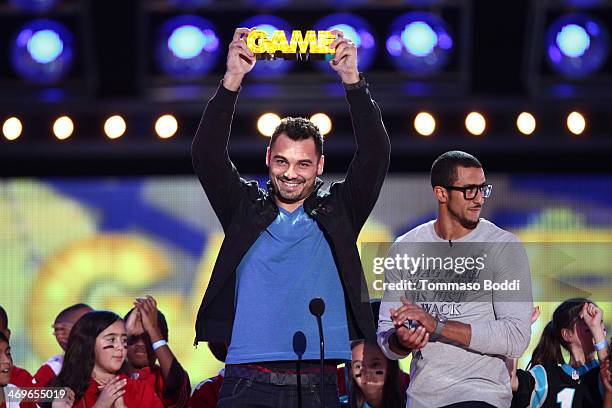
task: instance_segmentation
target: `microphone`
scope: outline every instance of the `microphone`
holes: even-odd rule
[[[298,358],[296,364],[297,382],[298,408],[302,408],[302,401],[301,378],[300,364],[307,345],[307,340],[305,335],[302,331],[298,331],[294,333],[293,340],[293,349],[296,354]]]
[[[320,397],[321,407],[324,408],[324,340],[321,315],[322,316],[325,310],[325,302],[320,298],[313,298],[309,304],[309,309],[311,314],[316,317],[318,327],[320,343]]]

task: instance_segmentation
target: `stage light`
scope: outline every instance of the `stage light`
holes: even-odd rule
[[[255,7],[259,10],[279,8],[288,5],[292,0],[247,0],[247,3],[254,7]],[[245,27],[250,27],[249,25]]]
[[[345,9],[353,7],[357,7],[362,5],[368,1],[369,0],[327,0],[327,3],[332,7],[336,9]]]
[[[116,139],[124,135],[127,127],[124,119],[119,115],[115,115],[110,117],[105,121],[104,126],[104,131],[108,138],[112,139]]]
[[[281,121],[281,118],[277,114],[273,113],[266,113],[259,117],[257,123],[257,127],[259,132],[264,136],[271,137],[274,131]]]
[[[609,50],[608,34],[605,27],[589,15],[580,13],[567,15],[556,20],[549,28],[546,37],[546,58],[554,70],[568,77],[575,78],[584,77],[598,70],[605,63]]]
[[[430,13],[422,12],[410,12],[399,17],[392,23],[390,34],[386,43],[386,48],[395,66],[401,69],[416,75],[425,76],[433,74],[441,70],[448,64],[453,47],[453,40],[445,22],[441,17]]]
[[[169,138],[175,135],[178,129],[178,122],[176,118],[172,115],[166,114],[168,115],[163,115],[158,118],[155,124],[155,130],[159,138],[165,139]]]
[[[426,112],[419,112],[416,116],[414,120],[414,127],[417,132],[423,136],[430,136],[435,131],[436,123],[435,119],[430,113]]]
[[[49,20],[34,20],[20,29],[12,46],[11,59],[15,70],[19,76],[30,82],[42,84],[49,84],[57,82],[67,74],[72,67],[73,57],[73,36],[62,24]]]
[[[219,39],[215,33],[213,25],[208,21],[198,16],[190,15],[182,15],[170,19],[160,27],[157,37],[156,54],[156,60],[159,68],[166,74],[176,79],[193,79],[203,76],[213,68],[219,58]]]
[[[376,42],[370,24],[363,18],[353,14],[347,13],[336,13],[325,17],[318,21],[314,26],[315,30],[326,30],[330,31],[336,29],[343,31],[345,37],[353,41],[358,49],[358,65],[361,71],[367,70],[374,60],[376,52]],[[317,67],[332,73],[332,71],[327,61],[318,61]]]
[[[290,39],[291,31],[291,26],[286,20],[272,15],[257,15],[240,23],[238,27],[254,27],[265,32],[270,39],[276,30],[283,30]],[[264,78],[279,77],[294,67],[295,62],[281,59],[279,60],[258,60],[250,73],[257,77]]]
[[[53,132],[57,139],[64,140],[68,138],[73,134],[74,130],[74,124],[70,117],[66,116],[62,116],[55,120],[53,127]]]
[[[9,0],[9,3],[16,8],[22,11],[32,13],[43,13],[48,11],[55,7],[59,0]]]
[[[168,0],[169,4],[177,8],[184,9],[191,9],[206,6],[212,3],[213,3],[214,0]]]
[[[536,120],[534,116],[530,113],[526,112],[523,112],[518,115],[516,123],[518,129],[522,134],[527,135],[531,135],[535,131],[536,127]]]
[[[569,114],[567,118],[567,126],[569,131],[575,135],[579,135],[583,133],[586,127],[586,121],[583,115],[578,112],[574,111]]]
[[[2,131],[5,138],[11,141],[15,140],[21,136],[23,128],[21,121],[16,117],[9,117],[3,124]]]
[[[483,134],[486,128],[486,121],[483,115],[477,112],[472,112],[467,115],[465,121],[465,125],[467,130],[472,134],[478,136]]]
[[[329,116],[324,113],[317,113],[311,116],[310,121],[314,123],[319,129],[320,133],[324,136],[330,133],[332,129],[332,122]]]
[[[601,4],[605,1],[603,0],[566,0],[563,2],[567,5],[572,7],[585,8],[596,6]]]

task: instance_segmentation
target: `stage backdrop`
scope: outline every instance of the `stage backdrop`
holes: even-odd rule
[[[170,324],[170,344],[194,383],[216,374],[222,365],[213,358],[205,344],[193,347],[195,317],[223,236],[221,228],[195,176],[135,178],[7,179],[0,181],[0,304],[8,311],[14,362],[34,372],[48,357],[61,352],[52,335],[51,325],[57,313],[66,306],[83,301],[98,309],[110,309],[122,315],[128,311],[135,297],[151,293]],[[612,250],[612,175],[512,175],[494,174],[488,180],[494,185],[492,195],[484,207],[483,216],[531,243],[562,242],[571,249],[556,252],[559,256],[530,251],[530,262],[547,273],[546,279],[534,275],[534,297],[543,310],[541,318],[534,326],[534,334],[524,365],[554,307],[562,300],[577,295],[590,296],[605,309],[605,322],[612,323]],[[435,217],[435,204],[427,175],[389,175],[377,204],[360,237],[361,242],[390,241],[415,226]],[[257,176],[262,186],[266,176]],[[329,176],[326,184],[339,177]]]

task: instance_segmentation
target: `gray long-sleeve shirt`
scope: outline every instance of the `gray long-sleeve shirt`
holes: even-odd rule
[[[433,314],[443,315],[449,319],[471,325],[471,340],[468,348],[432,334],[428,344],[421,350],[413,351],[410,385],[407,392],[407,408],[433,408],[464,401],[483,401],[498,407],[510,407],[512,398],[510,379],[504,361],[506,357],[520,357],[528,346],[531,334],[530,316],[533,308],[530,270],[526,252],[517,237],[482,218],[476,228],[467,235],[451,243],[438,237],[434,229],[434,221],[420,225],[397,239],[388,254],[388,258],[414,257],[411,262],[421,262],[418,267],[413,263],[403,263],[385,270],[385,285],[410,280],[415,284],[412,288],[395,290],[385,288],[379,315],[378,343],[385,354],[392,359],[404,358],[389,349],[389,338],[395,330],[389,309],[401,307],[400,295],[404,296]],[[500,283],[514,283],[513,290],[484,290],[485,281]],[[477,282],[481,285],[476,291],[474,285],[466,290],[464,286],[450,288],[442,285],[450,282],[460,283]],[[462,270],[458,265],[465,265],[465,258],[476,259]],[[443,284],[432,288],[426,284]],[[434,258],[440,258],[437,264]]]

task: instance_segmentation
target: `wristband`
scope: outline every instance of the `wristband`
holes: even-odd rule
[[[605,339],[599,342],[594,345],[595,350],[599,351],[603,350],[607,348],[609,343],[608,343],[607,339]]]
[[[163,340],[159,340],[153,343],[152,346],[153,350],[155,351],[161,347],[165,346],[168,344],[166,340],[162,339]]]

